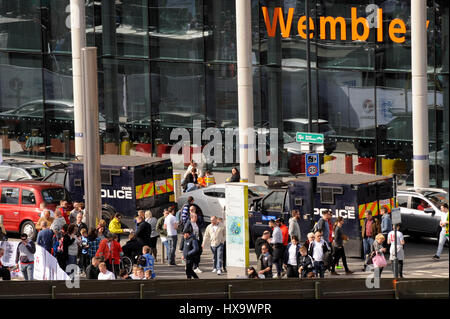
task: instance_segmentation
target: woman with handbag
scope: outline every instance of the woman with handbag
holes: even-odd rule
[[[386,238],[380,233],[375,237],[375,240],[372,245],[371,247],[371,251],[370,255],[374,268],[374,273],[377,278],[381,278],[381,274],[384,268],[387,264],[384,254],[386,252],[386,248],[382,246]]]
[[[345,273],[349,275],[354,272],[350,271],[347,265],[345,252],[344,247],[344,240],[348,240],[348,237],[344,234],[342,229],[344,222],[344,217],[339,216],[336,221],[335,226],[333,231],[334,233],[333,249],[334,253],[333,256],[334,256],[332,264],[332,270],[331,275],[338,275],[335,270],[335,268],[338,263],[340,258],[342,258],[342,262],[345,270]]]

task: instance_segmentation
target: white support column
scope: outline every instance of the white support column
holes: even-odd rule
[[[411,67],[412,71],[412,101],[413,147],[414,187],[429,187],[429,151],[427,89],[427,37],[426,20],[427,13],[426,0],[411,0],[411,49],[412,63]]]
[[[84,134],[85,138],[84,143],[84,154],[83,158],[84,170],[84,184],[86,209],[88,217],[88,228],[96,228],[96,223],[101,217],[102,206],[101,197],[100,155],[99,121],[98,102],[97,62],[97,47],[89,47],[87,48],[82,48],[82,61],[84,97]]]
[[[252,69],[252,46],[251,17],[251,1],[245,0],[236,0],[236,27],[237,49],[238,96],[239,128],[239,140],[240,174],[241,181],[255,182],[255,158],[254,154],[256,153],[255,138],[249,138],[248,134],[254,134],[253,96]]]
[[[74,121],[75,143],[75,156],[82,156],[83,154],[83,95],[81,65],[81,49],[86,46],[85,14],[85,0],[70,0],[71,26],[72,61],[73,85],[74,109]]]

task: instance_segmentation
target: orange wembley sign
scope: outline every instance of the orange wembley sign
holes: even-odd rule
[[[263,6],[262,11],[267,31],[269,37],[275,37],[276,29],[278,22],[280,27],[282,37],[285,38],[289,37],[292,27],[294,12],[295,8],[289,8],[286,21],[284,17],[282,7],[275,7],[273,11],[272,20],[269,16],[269,11],[267,7]],[[326,31],[327,25],[330,30],[330,36],[329,40],[336,40],[337,34],[336,29],[338,24],[340,27],[340,40],[347,40],[347,23],[344,17],[337,17],[328,16],[324,17],[319,17],[319,40],[326,40]],[[370,33],[370,28],[368,20],[364,17],[357,17],[357,7],[351,7],[351,41],[366,41]],[[405,22],[401,19],[395,18],[389,24],[388,30],[389,38],[396,43],[401,43],[405,42],[406,26]],[[383,42],[383,9],[377,8],[377,28],[376,42]],[[297,30],[298,34],[301,38],[306,39],[306,16],[301,16],[297,23]],[[309,38],[312,39],[314,34],[315,27],[313,19],[309,17],[310,31]],[[428,19],[426,25],[427,29],[430,23]]]

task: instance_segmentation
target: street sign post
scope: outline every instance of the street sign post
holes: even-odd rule
[[[302,143],[322,144],[324,143],[324,135],[319,133],[313,133],[297,132],[296,135],[296,141]]]
[[[309,177],[318,177],[320,174],[320,165],[319,154],[317,153],[310,153],[305,155],[305,166],[306,176]]]

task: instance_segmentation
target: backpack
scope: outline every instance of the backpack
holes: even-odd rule
[[[324,222],[323,218],[320,218],[314,225],[314,226],[312,230],[313,234],[314,233],[318,231],[322,231],[322,230],[324,226]]]
[[[139,256],[141,257],[138,257],[137,264],[138,266],[142,267],[146,267],[147,263],[147,259],[143,256]]]

